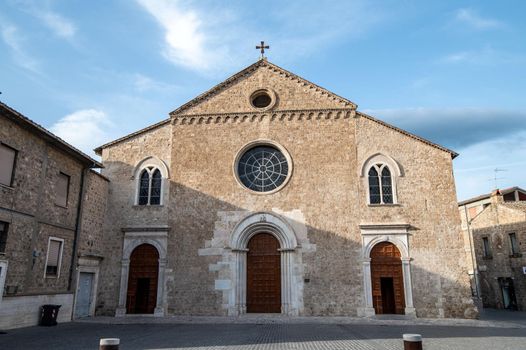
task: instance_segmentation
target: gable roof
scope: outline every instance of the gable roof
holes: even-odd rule
[[[451,156],[454,160],[459,154],[447,148],[421,137],[402,129],[380,120],[376,118],[366,114],[362,112],[357,111],[356,113],[361,116],[367,119],[377,123],[391,129],[410,137],[417,140],[446,152],[451,154]]]
[[[467,199],[458,203],[459,207],[460,206],[467,204],[490,198],[491,196],[495,191],[492,192]],[[524,192],[522,193],[526,194],[526,190],[523,189],[517,186],[513,187],[507,188],[506,189],[498,190],[500,193],[500,195],[504,195],[517,191]]]
[[[0,103],[0,115],[9,119],[27,130],[28,130],[64,152],[88,166],[90,168],[102,168],[103,165],[75,147],[66,142],[43,127],[7,105],[1,102]]]
[[[181,106],[168,114],[172,116],[179,114],[192,107],[219,93],[230,86],[234,84],[243,77],[250,74],[261,67],[267,67],[283,74],[290,79],[299,81],[297,83],[308,85],[315,89],[335,98],[344,105],[341,107],[349,107],[353,109],[357,109],[357,105],[349,100],[315,84],[305,79],[270,62],[265,58],[257,60],[258,61],[230,77]]]
[[[137,131],[124,136],[109,142],[98,147],[94,149],[94,151],[97,155],[101,155],[102,154],[102,150],[108,147],[143,133],[157,128],[169,123],[171,119],[169,118],[163,120],[159,122],[144,128]]]
[[[240,79],[250,74],[261,67],[266,67],[278,72],[293,80],[295,80],[300,84],[307,85],[332,97],[341,103],[343,108],[349,108],[353,110],[357,110],[357,104],[328,90],[317,85],[297,75],[270,62],[265,58],[260,60],[231,76],[225,80],[169,113],[170,117],[174,118],[180,115],[184,115],[183,112],[194,106],[219,93],[230,86],[234,84]],[[451,154],[453,159],[459,155],[456,152],[411,133],[387,123],[361,112],[355,112],[359,115],[370,120],[417,140],[431,146]],[[169,123],[170,119],[165,120],[105,144],[96,148],[95,151],[99,156],[103,149],[138,135]]]

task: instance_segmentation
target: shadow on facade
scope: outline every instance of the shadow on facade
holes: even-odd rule
[[[103,264],[97,302],[97,315],[114,315],[119,303],[122,257],[125,228],[134,227],[136,237],[141,228],[168,226],[166,250],[166,265],[162,295],[165,315],[227,315],[239,310],[236,287],[236,267],[235,253],[231,246],[232,232],[238,223],[252,212],[275,213],[286,220],[295,233],[298,245],[291,253],[295,263],[290,271],[295,275],[289,286],[296,294],[288,307],[298,309],[296,314],[308,316],[356,316],[364,312],[367,297],[364,288],[364,262],[359,213],[350,210],[351,205],[334,200],[335,194],[304,191],[293,193],[286,188],[272,195],[250,195],[233,180],[228,192],[223,184],[220,190],[226,195],[216,196],[213,182],[187,179],[195,188],[172,181],[164,196],[165,205],[158,207],[133,206],[134,192],[122,195],[135,187],[127,175],[133,171],[131,165],[120,163],[107,163],[107,169],[119,169],[119,179],[111,182],[105,236],[106,255]],[[426,260],[410,259],[410,274],[413,303],[417,317],[446,317],[471,318],[477,315],[472,301],[467,271],[453,273],[465,260],[460,231],[454,237],[459,242],[447,242],[442,237],[439,249],[415,248],[411,246],[414,236],[425,234],[428,241],[433,242],[437,239],[433,232],[424,232],[414,227],[409,227],[409,257],[426,256]],[[378,215],[378,222],[389,222],[391,218]],[[202,183],[209,183],[211,187],[200,187]],[[435,271],[421,266],[435,266]],[[213,176],[201,173],[198,177]]]

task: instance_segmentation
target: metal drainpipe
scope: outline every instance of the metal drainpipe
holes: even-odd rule
[[[480,299],[480,289],[478,271],[478,265],[476,261],[475,252],[472,234],[470,226],[471,221],[469,220],[467,211],[467,207],[468,206],[464,205],[464,209],[469,240],[470,246],[471,257],[472,263],[475,282],[476,295],[478,299],[479,297]]]
[[[74,271],[77,258],[77,250],[78,240],[80,235],[82,210],[82,204],[84,196],[84,185],[85,175],[89,168],[85,167],[81,171],[80,187],[78,204],[77,209],[77,214],[75,226],[75,231],[72,250],[70,269],[69,273],[68,286],[67,290],[71,292]]]

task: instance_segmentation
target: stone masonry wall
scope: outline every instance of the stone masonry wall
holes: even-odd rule
[[[108,196],[104,230],[105,239],[104,244],[104,258],[101,269],[101,279],[99,286],[97,308],[97,313],[113,315],[118,301],[123,243],[123,234],[122,229],[126,227],[145,227],[155,225],[168,225],[168,205],[162,206],[141,206],[135,205],[135,201],[137,180],[134,176],[134,170],[137,164],[148,157],[155,156],[166,164],[170,164],[171,152],[171,124],[165,125],[103,150],[102,156],[105,168],[102,169],[102,175],[110,179],[108,186]],[[163,199],[165,203],[170,203],[170,193],[167,188]],[[166,183],[170,184],[170,178]]]
[[[352,109],[317,112],[279,113],[278,109],[318,109],[343,107],[326,95],[318,94],[297,82],[264,67],[200,105],[193,107],[182,116],[175,117],[172,123],[103,149],[104,175],[111,179],[106,232],[108,237],[103,286],[100,290],[100,313],[112,313],[117,302],[122,246],[122,227],[168,224],[167,293],[169,314],[226,314],[224,295],[226,286],[215,284],[222,275],[224,237],[216,236],[233,225],[227,218],[238,218],[249,212],[295,213],[289,219],[293,225],[306,228],[306,236],[301,238],[311,248],[299,252],[302,256],[304,282],[302,315],[356,315],[359,308],[364,306],[361,235],[359,225],[367,223],[406,223],[411,225],[410,249],[414,299],[417,315],[421,317],[474,317],[476,313],[472,304],[460,230],[450,154],[358,115]],[[292,157],[293,173],[287,185],[276,193],[264,195],[249,192],[236,181],[233,168],[235,157],[244,144],[259,139],[271,140],[283,146]],[[381,207],[367,206],[365,179],[360,176],[361,167],[368,157],[379,151],[395,159],[403,170],[403,176],[397,179],[399,204]],[[147,156],[155,156],[167,162],[170,170],[168,198],[163,207],[133,207],[134,181],[129,178],[136,163]],[[256,113],[247,101],[252,90],[270,86],[278,95],[279,103],[271,113]],[[242,110],[250,114],[199,119],[198,113],[222,113]],[[217,254],[199,254],[201,249],[217,248]]]
[[[5,285],[17,290],[14,295],[46,293],[61,293],[67,291],[79,193],[82,164],[44,141],[30,132],[2,116],[0,120],[0,141],[18,150],[12,187],[0,186],[0,220],[9,222],[9,230],[5,258],[9,263]],[[48,240],[50,236],[64,239],[63,254],[59,277],[44,277]],[[70,185],[67,207],[55,205],[55,190],[60,171],[70,176]]]
[[[484,306],[492,308],[503,308],[503,301],[498,278],[512,278],[513,280],[518,309],[526,312],[526,276],[521,269],[526,265],[526,205],[523,210],[511,208],[506,204],[500,204],[494,200],[492,204],[486,208],[472,221],[472,231],[474,247],[479,270],[481,292]],[[515,233],[519,244],[520,254],[515,256],[511,254],[509,235],[511,231]],[[483,237],[488,237],[491,251],[491,256],[484,256],[483,247]]]

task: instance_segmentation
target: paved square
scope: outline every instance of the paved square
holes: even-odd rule
[[[33,327],[8,331],[7,334],[0,335],[0,349],[97,349],[99,338],[116,337],[121,339],[121,349],[317,349],[354,349],[367,350],[404,349],[401,339],[402,333],[420,333],[424,339],[424,349],[478,349],[526,349],[526,328],[457,326],[376,324],[278,323],[270,323],[234,324],[230,323],[198,324],[171,324],[163,323],[151,324],[110,324],[91,322],[74,322],[59,325],[55,327]]]

